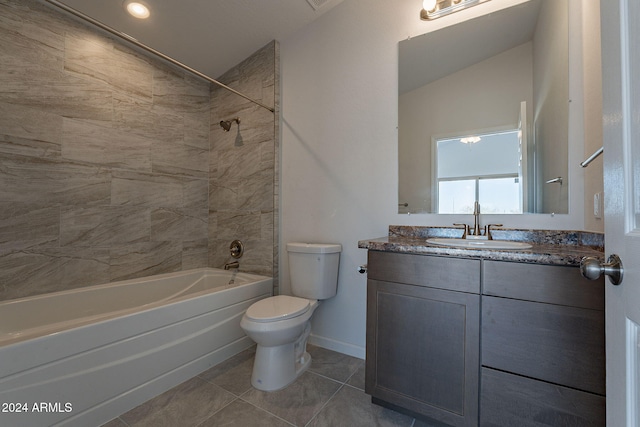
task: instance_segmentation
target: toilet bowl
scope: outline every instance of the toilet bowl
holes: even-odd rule
[[[252,304],[245,313],[240,324],[245,333],[257,344],[251,383],[257,389],[265,391],[275,391],[283,388],[292,382],[307,369],[311,361],[311,357],[306,351],[306,344],[311,331],[311,317],[320,303],[319,299],[327,299],[336,295],[340,244],[331,244],[288,243],[287,248],[289,256],[289,268],[291,279],[291,289],[294,296],[280,295],[269,297]]]
[[[306,343],[311,330],[310,319],[318,305],[318,301],[301,298],[281,295],[264,299],[252,305],[246,312],[241,321],[241,327],[249,337],[257,343],[254,365],[251,382],[255,388],[266,391],[273,391],[281,389],[290,383],[309,367],[311,358],[306,351]]]

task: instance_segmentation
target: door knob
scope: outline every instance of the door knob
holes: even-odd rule
[[[618,285],[622,282],[623,276],[623,268],[622,263],[618,255],[613,254],[608,257],[607,263],[601,264],[597,258],[591,257],[585,257],[581,260],[580,269],[582,276],[590,280],[596,280],[603,274],[609,277],[610,280],[613,285]]]

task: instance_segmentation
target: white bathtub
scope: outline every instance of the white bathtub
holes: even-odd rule
[[[268,277],[214,269],[197,269],[7,301],[0,303],[0,426],[43,426],[60,425],[97,426],[213,366],[253,344],[240,327],[240,320],[244,312],[253,302],[271,295],[273,279]]]

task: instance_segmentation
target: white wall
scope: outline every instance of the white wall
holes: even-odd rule
[[[387,235],[389,224],[432,225],[448,225],[454,222],[471,220],[468,216],[444,215],[397,215],[398,170],[397,165],[397,77],[398,41],[407,37],[422,34],[452,23],[523,1],[519,0],[495,0],[435,21],[420,21],[421,0],[346,0],[298,33],[281,42],[282,114],[281,248],[289,241],[337,242],[343,244],[338,295],[322,304],[314,316],[312,342],[349,354],[364,357],[366,301],[366,275],[357,274],[356,267],[366,262],[366,251],[357,248],[358,240]],[[584,197],[571,199],[569,215],[528,215],[493,218],[486,216],[481,221],[503,222],[507,227],[531,228],[580,229],[584,226]],[[573,97],[570,132],[571,144],[579,146],[570,153],[570,161],[577,165],[582,159],[583,151],[581,139],[575,144],[576,135],[582,136],[582,96]],[[281,252],[281,282],[283,294],[289,290],[287,253]],[[569,172],[574,190],[583,195],[583,186],[573,166]],[[582,77],[571,84],[570,91],[582,91]]]

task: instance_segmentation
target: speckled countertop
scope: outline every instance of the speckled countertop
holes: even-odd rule
[[[440,237],[459,238],[463,232],[460,228],[440,227],[389,226],[389,236],[359,241],[357,246],[364,249],[391,252],[477,258],[505,261],[571,266],[579,266],[582,258],[586,256],[596,257],[604,262],[604,234],[579,231],[548,230],[492,229],[493,240],[505,240],[531,243],[532,247],[528,249],[520,250],[462,248],[447,247],[426,243],[427,238]]]

